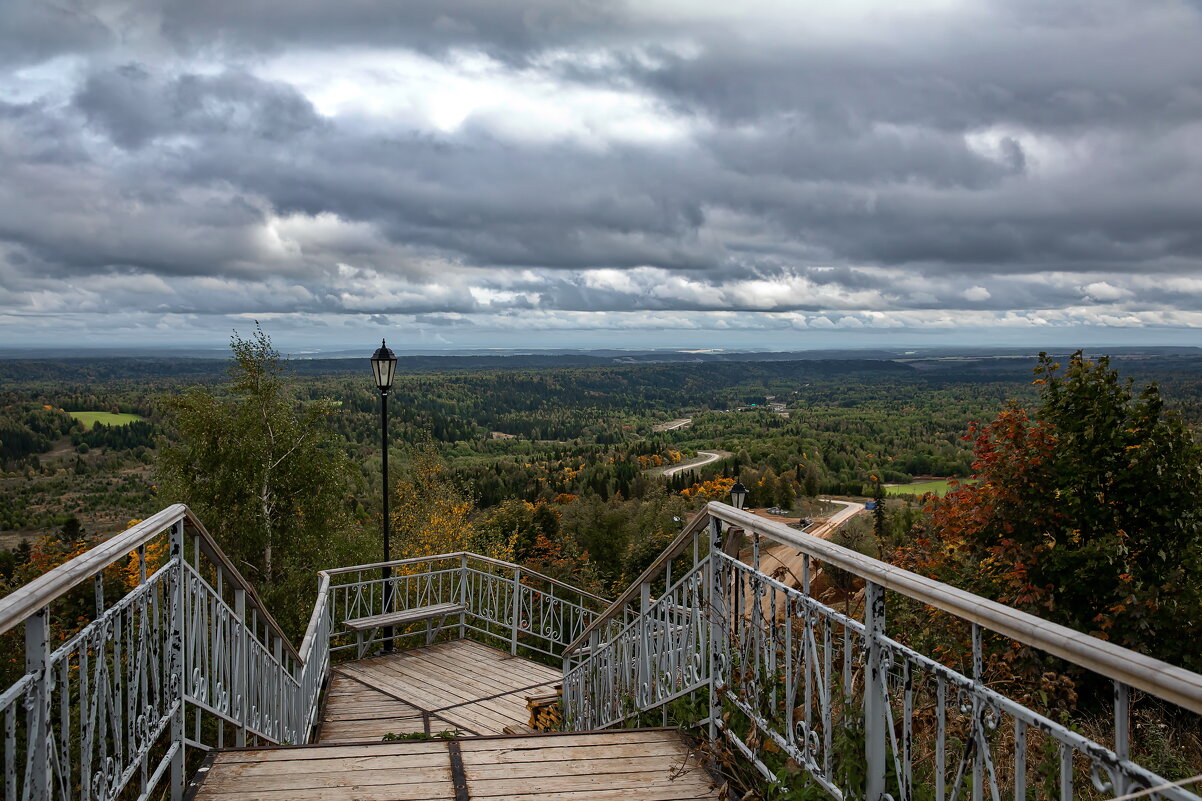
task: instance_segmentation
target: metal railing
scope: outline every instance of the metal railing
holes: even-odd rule
[[[327,616],[315,615],[316,630],[301,653],[293,647],[254,591],[187,507],[175,504],[0,598],[0,636],[24,625],[24,674],[0,695],[0,716],[3,720],[4,797],[10,799],[110,799],[132,786],[144,800],[167,780],[173,799],[183,798],[186,747],[202,749],[257,740],[275,743],[306,741],[319,686],[314,677],[324,671],[323,625]],[[119,598],[105,598],[106,576],[111,587],[114,577],[130,589]]]
[[[578,637],[609,605],[611,601],[518,565],[466,552],[453,553],[321,571],[323,592],[328,592],[333,619],[341,622],[389,611],[453,604],[464,606],[449,624],[441,627],[441,637],[472,637],[514,653],[559,658],[567,644]],[[370,647],[386,643],[383,628],[366,637],[337,623],[331,633],[331,652],[355,649],[358,656]],[[421,644],[442,621],[433,620],[396,630],[392,639],[401,644]],[[391,610],[385,610],[385,579],[381,578],[381,567],[391,566]]]
[[[308,743],[317,727],[321,697],[334,653],[384,647],[379,633],[364,637],[346,629],[347,619],[443,603],[464,605],[441,636],[468,636],[522,655],[558,659],[567,643],[583,632],[608,605],[609,601],[519,566],[465,552],[392,562],[392,606],[385,610],[381,563],[319,571],[317,595],[300,650],[294,648],[253,590],[186,506],[176,505],[105,541],[0,599],[0,635],[18,651],[17,627],[24,627],[24,666],[18,678],[0,694],[1,757],[4,799],[105,801],[133,792],[147,800],[166,783],[173,801],[183,799],[186,748]],[[105,599],[106,575],[111,588],[116,570],[130,587],[120,598]],[[419,626],[397,628],[394,640],[403,645],[427,634]]]
[[[1133,688],[1194,713],[1202,713],[1202,676],[892,566],[720,503],[709,503],[641,578],[565,650],[563,697],[567,728],[584,730],[639,723],[686,695],[705,703],[701,713],[696,703],[678,705],[686,720],[747,759],[769,782],[792,782],[787,772],[798,769],[833,798],[954,801],[1046,796],[1067,801],[1077,795],[1107,798],[1154,787],[1153,797],[1198,801],[1198,797],[1132,759],[1131,695]],[[983,670],[986,631],[1113,682],[1113,715],[1103,744],[985,684]],[[902,642],[911,632],[888,633],[885,611],[933,614],[932,607],[963,628],[972,668],[958,671]],[[804,562],[794,588],[760,569],[761,543],[768,540],[799,550]],[[863,583],[860,592],[844,591],[842,604],[822,603],[811,590],[811,575],[820,567],[827,572],[846,571]]]

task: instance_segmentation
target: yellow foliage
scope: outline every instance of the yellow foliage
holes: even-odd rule
[[[729,495],[730,490],[735,483],[735,479],[720,477],[695,484],[691,487],[681,490],[680,495],[687,497],[700,497],[709,500],[719,500]]]
[[[456,487],[445,464],[431,448],[415,452],[407,475],[394,485],[394,506],[391,516],[394,543],[393,558],[409,558],[469,550],[473,531],[470,516],[474,508],[472,501]]]

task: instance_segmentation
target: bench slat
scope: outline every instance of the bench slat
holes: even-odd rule
[[[466,610],[465,605],[453,603],[443,603],[429,606],[403,610],[397,612],[346,620],[345,624],[347,628],[358,631],[371,629],[384,626],[399,625],[460,613]]]

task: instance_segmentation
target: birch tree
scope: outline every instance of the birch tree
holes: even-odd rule
[[[230,384],[220,388],[196,387],[166,401],[173,425],[171,438],[160,451],[158,487],[165,501],[188,503],[242,572],[259,587],[266,599],[278,594],[287,602],[291,588],[307,590],[317,569],[345,558],[365,538],[351,520],[354,468],[326,422],[336,409],[326,402],[299,403],[291,394],[284,361],[258,325],[247,340],[235,333],[231,341]]]

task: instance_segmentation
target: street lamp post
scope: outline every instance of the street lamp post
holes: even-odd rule
[[[388,449],[388,414],[387,401],[393,382],[397,360],[392,350],[387,348],[383,339],[380,348],[375,351],[370,360],[375,380],[381,399],[381,431],[383,487],[383,562],[390,562],[390,535]],[[390,612],[392,603],[391,566],[385,565],[381,570],[383,582],[383,612]],[[384,649],[386,653],[392,651],[394,630],[392,626],[384,628]]]

